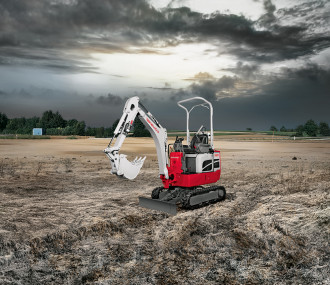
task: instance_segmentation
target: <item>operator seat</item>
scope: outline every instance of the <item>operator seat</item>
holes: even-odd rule
[[[190,148],[194,150],[198,153],[206,153],[210,152],[211,147],[208,143],[208,135],[206,134],[195,134],[192,139],[190,144]]]

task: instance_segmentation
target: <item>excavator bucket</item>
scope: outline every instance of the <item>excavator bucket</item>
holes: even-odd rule
[[[143,157],[137,158],[137,157],[131,162],[128,160],[126,155],[120,153],[119,157],[118,170],[117,168],[116,174],[123,177],[131,180],[135,179],[138,174],[139,174],[141,168],[146,158],[147,157],[141,158]],[[111,172],[114,173],[114,171]]]

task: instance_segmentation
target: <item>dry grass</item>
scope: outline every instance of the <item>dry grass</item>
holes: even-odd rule
[[[148,157],[141,173],[135,181],[127,181],[109,175],[109,164],[102,154],[98,156],[69,155],[65,156],[49,155],[42,158],[17,160],[16,158],[0,159],[0,284],[329,284],[329,269],[330,165],[328,160],[291,160],[292,155],[285,160],[277,156],[270,158],[235,156],[228,152],[223,155],[223,170],[221,184],[226,186],[228,197],[225,201],[192,211],[183,212],[173,217],[166,214],[139,208],[137,202],[137,196],[150,194],[152,188],[160,184],[155,156]]]
[[[64,158],[62,162],[65,168],[65,172],[72,172],[72,168],[73,164],[71,159],[69,158]]]

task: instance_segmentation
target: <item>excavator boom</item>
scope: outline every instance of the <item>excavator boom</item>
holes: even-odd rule
[[[124,141],[132,127],[137,115],[150,132],[155,142],[158,157],[159,169],[159,174],[168,178],[167,161],[167,132],[152,115],[139,101],[139,97],[132,97],[126,101],[122,116],[114,132],[114,135],[108,146],[104,151],[107,156],[110,160],[111,168],[111,173],[132,180],[138,175],[146,157],[137,158],[130,162],[125,154],[119,154],[120,149]],[[110,145],[115,141],[113,146]]]

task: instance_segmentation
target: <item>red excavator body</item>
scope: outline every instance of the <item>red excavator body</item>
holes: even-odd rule
[[[214,150],[214,157],[219,159],[219,169],[214,171],[201,173],[186,173],[183,171],[182,162],[184,154],[183,152],[170,152],[170,166],[167,166],[168,171],[169,175],[169,179],[166,179],[164,175],[159,175],[162,181],[165,189],[167,189],[170,187],[194,187],[202,185],[209,184],[217,182],[220,178],[221,172],[221,166],[220,151]]]

